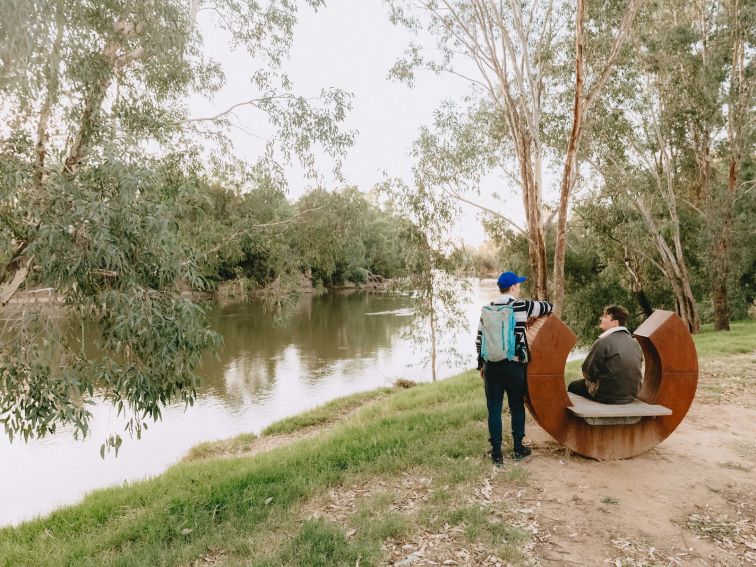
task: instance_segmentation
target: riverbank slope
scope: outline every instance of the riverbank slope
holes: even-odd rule
[[[634,459],[603,463],[585,459],[559,447],[530,420],[527,431],[534,444],[534,456],[526,462],[493,468],[483,455],[486,445],[485,406],[479,377],[474,371],[434,384],[386,390],[355,396],[272,426],[257,439],[249,436],[196,448],[185,460],[154,480],[95,492],[79,505],[57,511],[43,519],[0,530],[0,565],[252,565],[257,566],[476,565],[746,565],[756,563],[756,483],[753,472],[756,460],[756,322],[735,323],[730,334],[704,332],[696,339],[702,367],[696,400],[683,424],[662,445]]]

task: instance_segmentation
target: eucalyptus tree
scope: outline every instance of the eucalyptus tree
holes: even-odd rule
[[[711,233],[714,237],[711,249],[714,268],[713,279],[714,283],[713,296],[715,330],[729,330],[730,310],[728,304],[728,286],[732,280],[732,249],[736,243],[735,230],[735,217],[736,203],[748,190],[752,190],[755,182],[752,172],[747,175],[744,171],[744,163],[753,163],[753,152],[756,141],[756,125],[754,119],[754,106],[756,90],[756,8],[752,3],[729,0],[723,3],[720,17],[723,21],[720,33],[724,36],[725,52],[729,57],[725,82],[726,92],[722,106],[725,112],[727,127],[727,141],[723,152],[727,157],[727,177],[726,190],[712,195],[709,201],[712,210],[721,212],[719,224],[714,223]]]
[[[244,105],[260,111],[258,129],[271,128],[274,133],[257,160],[258,171],[280,172],[284,161],[296,158],[314,175],[313,148],[318,143],[338,161],[353,135],[340,129],[350,98],[340,91],[324,91],[317,101],[296,95],[282,67],[291,44],[298,6],[287,0],[259,2],[179,0],[126,1],[50,0],[5,2],[0,27],[0,302],[7,325],[0,344],[0,420],[10,438],[46,435],[61,425],[71,425],[75,435],[88,433],[90,414],[87,408],[99,396],[113,403],[127,417],[126,428],[139,436],[147,418],[159,419],[163,405],[176,398],[192,405],[198,378],[194,371],[202,352],[219,341],[206,325],[203,310],[179,294],[183,287],[204,287],[193,252],[177,234],[180,217],[196,207],[211,179],[232,177],[235,160],[229,157],[228,130],[234,108]],[[221,66],[202,55],[203,36],[194,18],[205,9],[217,16],[214,25],[250,54],[251,88],[235,106],[209,117],[190,117],[186,100],[193,92],[211,97],[226,81]],[[8,309],[9,300],[27,283],[54,287],[61,301],[53,310],[32,302]],[[73,322],[95,324],[98,336],[95,348],[61,329]],[[122,439],[112,434],[105,445],[118,448]],[[320,8],[323,0],[306,0],[309,7]]]
[[[457,211],[455,204],[442,193],[429,191],[423,180],[422,171],[415,167],[415,184],[410,186],[399,180],[392,180],[383,184],[382,189],[390,198],[393,206],[410,221],[403,223],[402,239],[406,276],[396,288],[409,294],[413,301],[413,312],[412,323],[406,335],[421,349],[415,355],[416,363],[429,363],[433,382],[437,380],[438,374],[439,354],[445,354],[454,359],[462,358],[459,349],[448,341],[465,317],[463,305],[469,291],[468,283],[455,275],[458,267],[455,256],[456,247],[452,232]]]
[[[729,329],[728,291],[733,281],[732,267],[735,250],[733,218],[738,193],[746,187],[739,175],[743,160],[753,147],[753,79],[753,48],[756,35],[756,11],[735,0],[723,0],[704,3],[669,2],[655,11],[644,30],[643,41],[648,47],[640,61],[642,71],[655,86],[661,101],[661,129],[669,131],[672,159],[676,161],[677,199],[701,215],[703,240],[708,254],[711,298],[715,330]]]
[[[550,149],[545,136],[549,120],[555,120],[544,109],[545,101],[558,99],[566,88],[574,94],[572,113],[556,118],[563,124],[561,140],[552,150],[565,156],[559,194],[553,281],[554,299],[559,310],[564,298],[564,264],[568,207],[578,171],[578,151],[591,107],[609,78],[642,0],[630,0],[620,8],[614,2],[592,3],[590,14],[582,0],[573,8],[573,3],[538,0],[525,3],[514,0],[426,0],[419,2],[389,0],[392,19],[418,32],[425,29],[434,39],[439,57],[429,59],[420,43],[410,46],[407,57],[395,66],[393,75],[411,82],[417,69],[426,68],[439,73],[445,72],[463,77],[471,83],[473,107],[485,104],[496,118],[493,122],[499,131],[494,139],[495,151],[502,159],[513,155],[517,173],[513,174],[522,196],[527,220],[526,230],[534,294],[542,299],[548,296],[545,227],[551,220],[544,206],[544,173]],[[466,168],[460,168],[453,176],[439,175],[447,186],[465,186]],[[565,52],[572,58],[575,71],[566,78],[559,72],[566,63]],[[479,159],[464,147],[460,159]],[[573,17],[575,27],[568,31],[564,25]],[[479,179],[479,168],[474,168],[473,186]],[[503,207],[496,214],[511,221]],[[587,30],[585,24],[587,16],[593,18]],[[571,36],[574,40],[574,53],[569,47]]]
[[[727,289],[734,279],[731,268],[737,243],[733,236],[736,202],[748,187],[748,180],[740,177],[741,166],[753,147],[753,81],[746,80],[753,72],[754,12],[727,0],[707,3],[667,2],[644,14],[638,40],[641,46],[626,62],[613,107],[605,109],[606,121],[593,132],[592,157],[612,192],[623,191],[633,204],[656,250],[655,257],[647,259],[665,275],[674,294],[678,311],[693,333],[701,326],[696,297],[691,282],[689,263],[704,258],[716,329],[728,327]]]

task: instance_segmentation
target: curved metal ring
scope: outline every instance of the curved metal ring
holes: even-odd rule
[[[559,443],[582,455],[600,460],[623,459],[638,455],[656,446],[675,430],[687,413],[695,395],[698,378],[698,361],[695,346],[686,326],[674,312],[657,310],[633,333],[643,349],[645,367],[643,383],[638,398],[647,403],[661,405],[673,410],[670,416],[645,417],[633,424],[591,426],[583,419],[571,414],[566,408],[571,405],[566,389],[564,371],[568,355],[577,340],[575,334],[557,317],[549,316],[532,332],[528,333],[532,361],[528,365],[528,393],[525,401],[536,422]]]

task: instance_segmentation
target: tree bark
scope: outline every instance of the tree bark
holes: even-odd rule
[[[727,188],[720,202],[713,202],[711,206],[720,208],[721,226],[717,227],[715,239],[712,250],[714,273],[714,286],[712,290],[712,300],[714,308],[714,330],[730,330],[730,315],[727,294],[731,270],[730,251],[732,247],[734,216],[733,210],[742,161],[743,152],[741,147],[743,124],[747,122],[752,106],[753,83],[745,81],[745,55],[743,35],[741,25],[738,0],[729,3],[730,25],[732,29],[732,60],[728,102],[727,131],[729,151]]]
[[[565,283],[564,278],[567,243],[567,221],[569,200],[574,187],[578,166],[578,153],[590,107],[610,76],[616,59],[634,19],[645,0],[630,0],[614,40],[611,52],[598,78],[587,93],[584,93],[585,85],[585,67],[584,56],[585,40],[584,27],[586,6],[584,0],[577,0],[575,38],[575,89],[572,126],[568,142],[560,188],[560,194],[553,269],[553,290],[554,314],[561,315],[565,293]]]
[[[560,189],[560,195],[554,258],[554,273],[553,277],[554,297],[554,312],[557,316],[561,315],[565,292],[564,272],[566,253],[566,241],[567,213],[569,198],[573,184],[578,148],[581,139],[584,115],[583,111],[584,65],[584,34],[585,4],[584,0],[577,0],[575,41],[576,51],[575,60],[576,76],[572,126],[568,143]]]
[[[119,42],[112,38],[106,45],[101,55],[107,68],[88,88],[85,97],[85,104],[79,124],[79,128],[67,158],[64,163],[64,170],[67,175],[73,177],[78,171],[87,154],[93,133],[95,129],[95,125],[108,89],[113,79],[113,70],[116,60],[116,56],[119,46]]]
[[[27,276],[34,259],[33,256],[20,255],[15,261],[17,266],[10,281],[0,286],[0,306],[5,307],[10,300],[24,282]]]
[[[662,269],[669,281],[676,303],[676,311],[683,320],[692,334],[697,334],[700,329],[700,320],[690,284],[684,257],[676,254],[668,244],[661,230],[650,213],[649,209],[640,198],[630,196],[632,201],[641,216],[662,260]],[[681,252],[679,245],[675,245],[675,250]]]
[[[429,292],[429,313],[431,341],[431,356],[432,378],[433,383],[437,381],[437,374],[436,370],[437,362],[437,342],[436,331],[435,310],[433,288],[434,284],[433,279],[433,274],[431,273],[430,287]]]
[[[119,56],[119,51],[123,46],[123,40],[137,36],[142,25],[128,22],[125,15],[114,23],[113,32],[109,37],[101,53],[103,64],[100,74],[88,85],[84,99],[84,107],[79,124],[79,128],[67,158],[64,163],[64,172],[71,177],[76,174],[88,152],[90,144],[100,112],[108,90],[113,80],[115,71],[124,67],[127,63],[144,57],[145,53],[144,49],[140,47],[129,53]]]
[[[523,132],[519,138],[520,145],[516,153],[518,157],[523,183],[523,203],[526,213],[528,237],[528,253],[530,268],[529,278],[532,283],[532,293],[534,298],[541,300],[548,300],[547,271],[547,260],[545,244],[545,239],[542,221],[539,190],[537,186],[530,157],[532,149],[529,145],[530,138]]]

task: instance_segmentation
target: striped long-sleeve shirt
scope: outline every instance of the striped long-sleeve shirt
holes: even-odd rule
[[[524,299],[516,299],[512,296],[508,294],[502,294],[490,305],[504,305],[513,303],[513,309],[515,320],[515,330],[514,330],[516,342],[515,349],[515,354],[520,362],[528,362],[530,358],[526,335],[526,325],[529,318],[537,317],[551,313],[553,309],[553,305],[549,302]],[[483,365],[484,361],[481,357],[482,328],[482,317],[478,329],[476,340],[476,347],[478,358],[477,368],[481,369]]]

